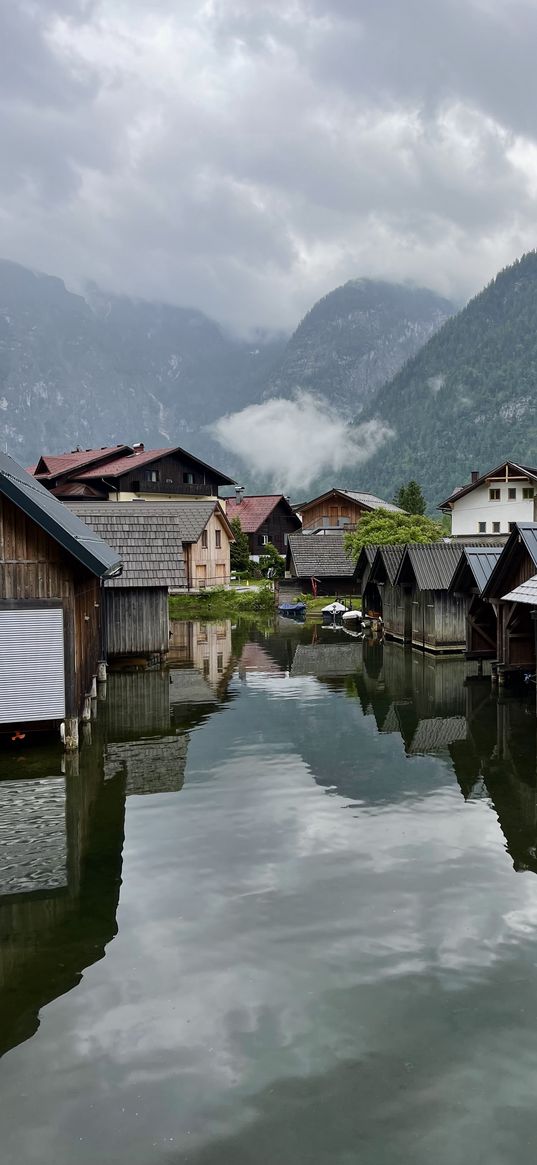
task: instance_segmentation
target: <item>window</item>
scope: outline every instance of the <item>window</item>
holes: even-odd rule
[[[218,528],[215,532],[215,545],[216,549],[220,549],[221,547],[221,532]]]
[[[494,501],[500,501],[500,488],[489,488],[489,500]]]
[[[208,535],[207,530],[202,531],[201,540],[201,544],[203,549],[207,549],[208,545]]]
[[[260,534],[259,536],[258,534],[258,544],[261,545],[265,545],[267,544],[269,540],[268,535],[264,534]]]
[[[492,532],[495,533],[500,533],[500,522],[493,522],[492,525]]]
[[[515,529],[516,525],[517,524],[513,521],[510,521],[508,524],[508,528],[510,533],[511,532]]]
[[[522,492],[522,497],[526,500],[533,499],[534,495],[534,487],[523,487]]]
[[[183,483],[186,484],[193,484],[194,479],[193,477],[193,473],[189,472],[183,472]]]
[[[153,483],[158,483],[160,480],[160,474],[159,470],[150,469],[146,471],[146,479]]]
[[[478,532],[481,533],[486,533],[486,522],[479,522],[478,525]]]
[[[508,500],[516,500],[517,494],[517,492],[516,487],[509,487],[508,490]]]

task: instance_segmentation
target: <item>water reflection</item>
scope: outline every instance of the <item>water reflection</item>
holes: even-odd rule
[[[112,674],[79,761],[65,774],[56,748],[0,757],[0,804],[3,856],[0,865],[0,1052],[22,1046],[3,1062],[4,1161],[156,1163],[281,1161],[343,1165],[359,1156],[372,1165],[385,1161],[387,1129],[396,1159],[447,1163],[481,1154],[499,1163],[490,1132],[491,1111],[510,1097],[493,1093],[512,1072],[530,1071],[534,1052],[520,1008],[533,1006],[530,976],[536,956],[537,881],[511,871],[537,871],[536,718],[530,699],[496,699],[488,683],[457,659],[432,659],[392,644],[360,643],[316,627],[286,628],[194,624],[175,626],[168,670]],[[514,1131],[502,1159],[522,1161],[533,1117],[534,1076],[528,1077],[525,1133]],[[473,1119],[480,1125],[474,1141],[466,1132]]]

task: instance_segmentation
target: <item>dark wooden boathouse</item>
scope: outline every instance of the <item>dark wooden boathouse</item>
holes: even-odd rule
[[[410,642],[411,634],[410,619],[405,626],[405,615],[410,614],[410,605],[405,603],[405,592],[401,584],[396,584],[395,580],[406,548],[404,544],[379,546],[370,569],[367,592],[375,590],[378,596],[378,609],[382,617],[386,637]],[[370,605],[366,603],[366,608]]]
[[[316,592],[320,595],[351,595],[356,593],[357,563],[346,554],[344,543],[345,532],[335,530],[324,533],[298,533],[289,535],[287,548],[286,577],[299,580],[302,588],[303,592]]]
[[[497,619],[495,606],[483,598],[483,591],[496,565],[503,550],[503,546],[474,547],[464,546],[448,590],[452,595],[470,599],[466,619],[466,659],[479,660],[496,659],[497,649]]]
[[[518,523],[508,539],[483,591],[483,598],[491,603],[497,614],[496,660],[500,679],[507,672],[535,670],[536,658],[534,620],[531,613],[537,608],[537,598],[535,580],[537,569],[537,523]]]
[[[355,579],[357,587],[362,597],[362,608],[364,611],[369,610],[375,612],[379,611],[380,596],[375,583],[368,589],[371,569],[377,550],[377,546],[368,544],[362,547],[356,562],[355,575]]]
[[[412,645],[427,651],[445,653],[464,652],[466,644],[466,617],[470,598],[451,594],[448,589],[462,552],[461,544],[446,542],[427,544],[410,544],[406,547],[394,580],[394,585],[401,588],[404,596],[403,633],[392,636],[406,640],[409,634]]]
[[[7,455],[0,452],[0,731],[14,736],[72,721],[67,727],[67,739],[76,747],[79,714],[104,650],[101,636],[102,582],[121,570],[120,556]]]

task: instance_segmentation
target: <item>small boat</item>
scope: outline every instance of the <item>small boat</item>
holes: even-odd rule
[[[357,609],[346,610],[342,616],[343,622],[363,621],[363,615],[361,610]]]
[[[306,614],[306,604],[302,602],[298,601],[293,603],[282,602],[278,607],[279,614],[284,618],[304,623]]]

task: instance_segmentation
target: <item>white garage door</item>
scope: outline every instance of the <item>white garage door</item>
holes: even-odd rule
[[[0,610],[0,723],[22,723],[30,721],[64,719],[65,713],[64,649],[63,614],[62,608],[21,608],[14,610]]]

